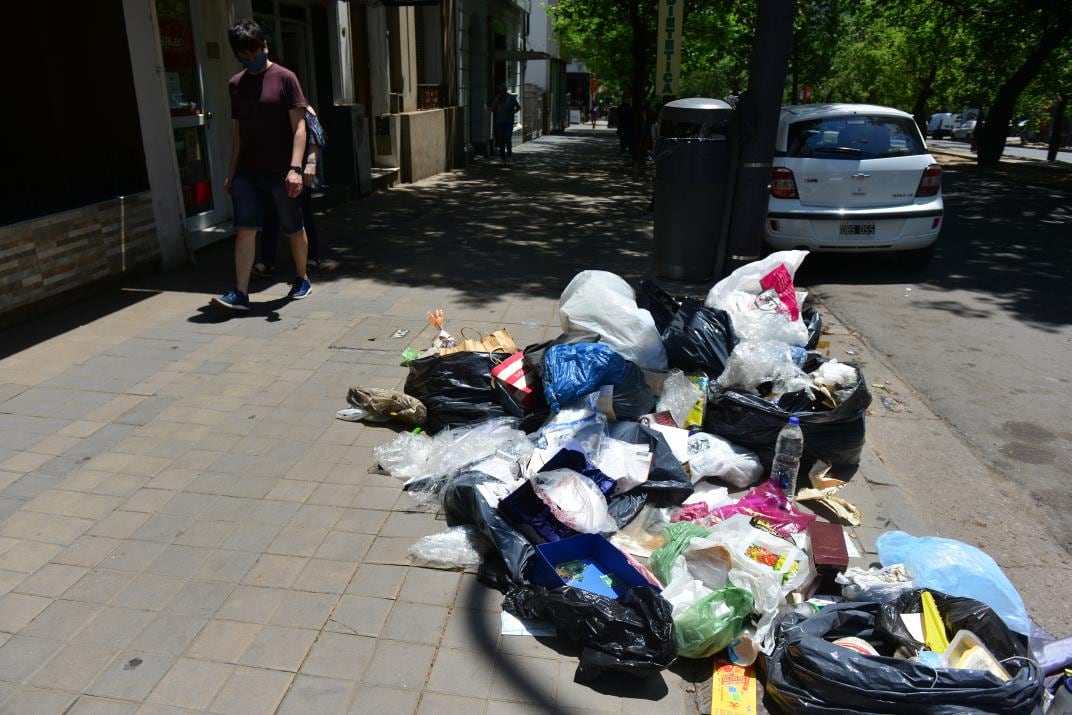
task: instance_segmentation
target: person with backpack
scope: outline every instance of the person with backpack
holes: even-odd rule
[[[302,178],[304,189],[299,196],[299,203],[308,240],[308,251],[307,266],[319,267],[321,258],[318,237],[312,206],[312,190],[320,188],[319,168],[322,161],[323,149],[327,143],[326,134],[313,107],[308,105],[305,116],[307,129],[306,136],[306,148]],[[260,259],[253,267],[254,274],[267,277],[274,275],[279,235],[279,223],[269,211],[259,237],[259,249]]]

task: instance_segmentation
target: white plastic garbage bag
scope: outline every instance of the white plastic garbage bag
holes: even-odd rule
[[[563,331],[582,330],[598,333],[606,344],[627,359],[646,369],[660,370],[668,368],[666,353],[653,319],[649,312],[637,306],[634,291],[624,279],[608,271],[588,270],[580,273],[571,281],[561,295],[559,306],[560,321]]]
[[[533,489],[543,502],[549,506],[554,517],[562,524],[578,532],[585,533],[609,533],[617,530],[617,523],[610,517],[606,498],[593,481],[570,469],[559,469],[535,474],[532,478]]]
[[[808,337],[807,327],[801,318],[801,309],[807,292],[795,290],[792,278],[809,252],[797,250],[775,252],[764,258],[741,267],[715,285],[710,291],[705,301],[707,307],[725,310],[730,315],[735,331],[741,341],[772,340],[799,346],[807,345]]]
[[[750,450],[733,444],[719,437],[706,433],[698,432],[690,435],[688,444],[689,462],[693,483],[708,477],[713,477],[739,488],[745,488],[758,482],[763,475],[763,467],[758,456]]]

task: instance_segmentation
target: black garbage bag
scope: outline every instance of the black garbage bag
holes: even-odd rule
[[[803,321],[807,327],[808,337],[808,341],[805,346],[807,350],[812,350],[816,348],[822,333],[822,322],[821,315],[814,307],[809,305],[803,308],[801,315]]]
[[[680,306],[680,301],[674,298],[668,293],[649,280],[641,281],[640,287],[636,292],[636,300],[639,308],[648,310],[652,316],[657,330],[661,335],[670,323]]]
[[[700,371],[713,379],[722,374],[730,354],[738,342],[730,317],[725,311],[706,307],[701,300],[687,297],[682,303],[661,336],[666,351],[669,366],[688,372]]]
[[[635,420],[644,415],[649,414],[654,410],[657,400],[646,380],[642,370],[634,363],[627,360],[624,375],[621,381],[614,385],[612,406],[617,420]]]
[[[805,475],[818,459],[831,466],[831,476],[846,482],[857,472],[865,437],[865,412],[871,401],[871,395],[861,370],[855,366],[858,377],[857,385],[849,397],[833,409],[815,407],[818,403],[789,392],[776,404],[752,394],[735,390],[710,389],[703,429],[757,453],[766,470],[770,469],[778,434],[791,416],[797,416],[805,439],[800,470]],[[783,407],[780,402],[785,403],[790,409]]]
[[[829,641],[852,635],[868,640],[882,653],[884,637],[877,626],[883,604],[875,603],[845,603],[828,606],[811,618],[789,613],[777,626],[775,649],[763,662],[766,672],[766,691],[771,702],[784,713],[830,715],[863,715],[906,714],[948,715],[974,713],[1000,713],[1004,715],[1029,715],[1041,694],[1042,675],[1038,665],[1028,659],[1015,659],[1004,664],[1012,678],[1006,683],[986,671],[935,669],[911,661],[885,656],[871,656],[836,645]]]
[[[634,587],[617,600],[571,587],[551,589],[533,585],[515,587],[507,593],[503,603],[504,610],[520,618],[546,620],[555,624],[559,633],[582,647],[574,681],[582,682],[594,679],[607,670],[620,671],[634,676],[645,677],[657,673],[672,664],[677,655],[670,604],[652,589],[645,587]]]
[[[465,524],[474,526],[483,539],[494,548],[494,559],[491,554],[484,555],[480,577],[482,581],[497,588],[502,588],[504,584],[522,584],[527,580],[525,575],[529,562],[535,556],[535,549],[522,535],[501,517],[495,508],[491,506],[477,490],[475,486],[496,479],[479,471],[468,471],[460,474],[450,479],[442,490],[443,508],[450,526]]]
[[[608,424],[609,437],[634,444],[646,445],[653,454],[648,481],[625,494],[620,496],[628,496],[637,493],[645,495],[655,506],[662,507],[678,505],[685,501],[694,492],[691,480],[661,434],[640,423],[627,421]],[[611,505],[617,497],[611,497]]]
[[[476,352],[460,352],[442,356],[433,356],[411,361],[403,392],[420,400],[427,408],[426,432],[434,434],[444,427],[481,421],[507,415],[493,386],[490,371],[501,358],[488,353]]]
[[[1016,633],[1007,627],[1002,619],[989,606],[973,599],[948,595],[929,589],[917,589],[903,594],[896,599],[882,604],[876,623],[876,631],[897,642],[914,650],[923,646],[912,637],[900,617],[901,613],[922,613],[921,594],[926,590],[931,593],[950,639],[958,630],[968,630],[976,635],[999,661],[1017,657],[1032,657],[1026,637]]]

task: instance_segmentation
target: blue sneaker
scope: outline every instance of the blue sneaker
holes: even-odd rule
[[[312,290],[311,282],[307,278],[295,278],[292,282],[288,297],[294,300],[298,300],[306,298],[311,294]]]
[[[250,303],[248,295],[236,289],[232,289],[221,296],[212,298],[211,303],[216,306],[232,310],[245,311],[249,311],[250,307]]]

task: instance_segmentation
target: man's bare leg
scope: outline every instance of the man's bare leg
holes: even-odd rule
[[[257,229],[240,228],[236,230],[235,248],[236,289],[248,295],[248,291],[251,272],[255,258]]]
[[[306,278],[307,269],[308,247],[308,240],[304,226],[300,231],[289,236],[289,240],[297,277],[302,279]]]

